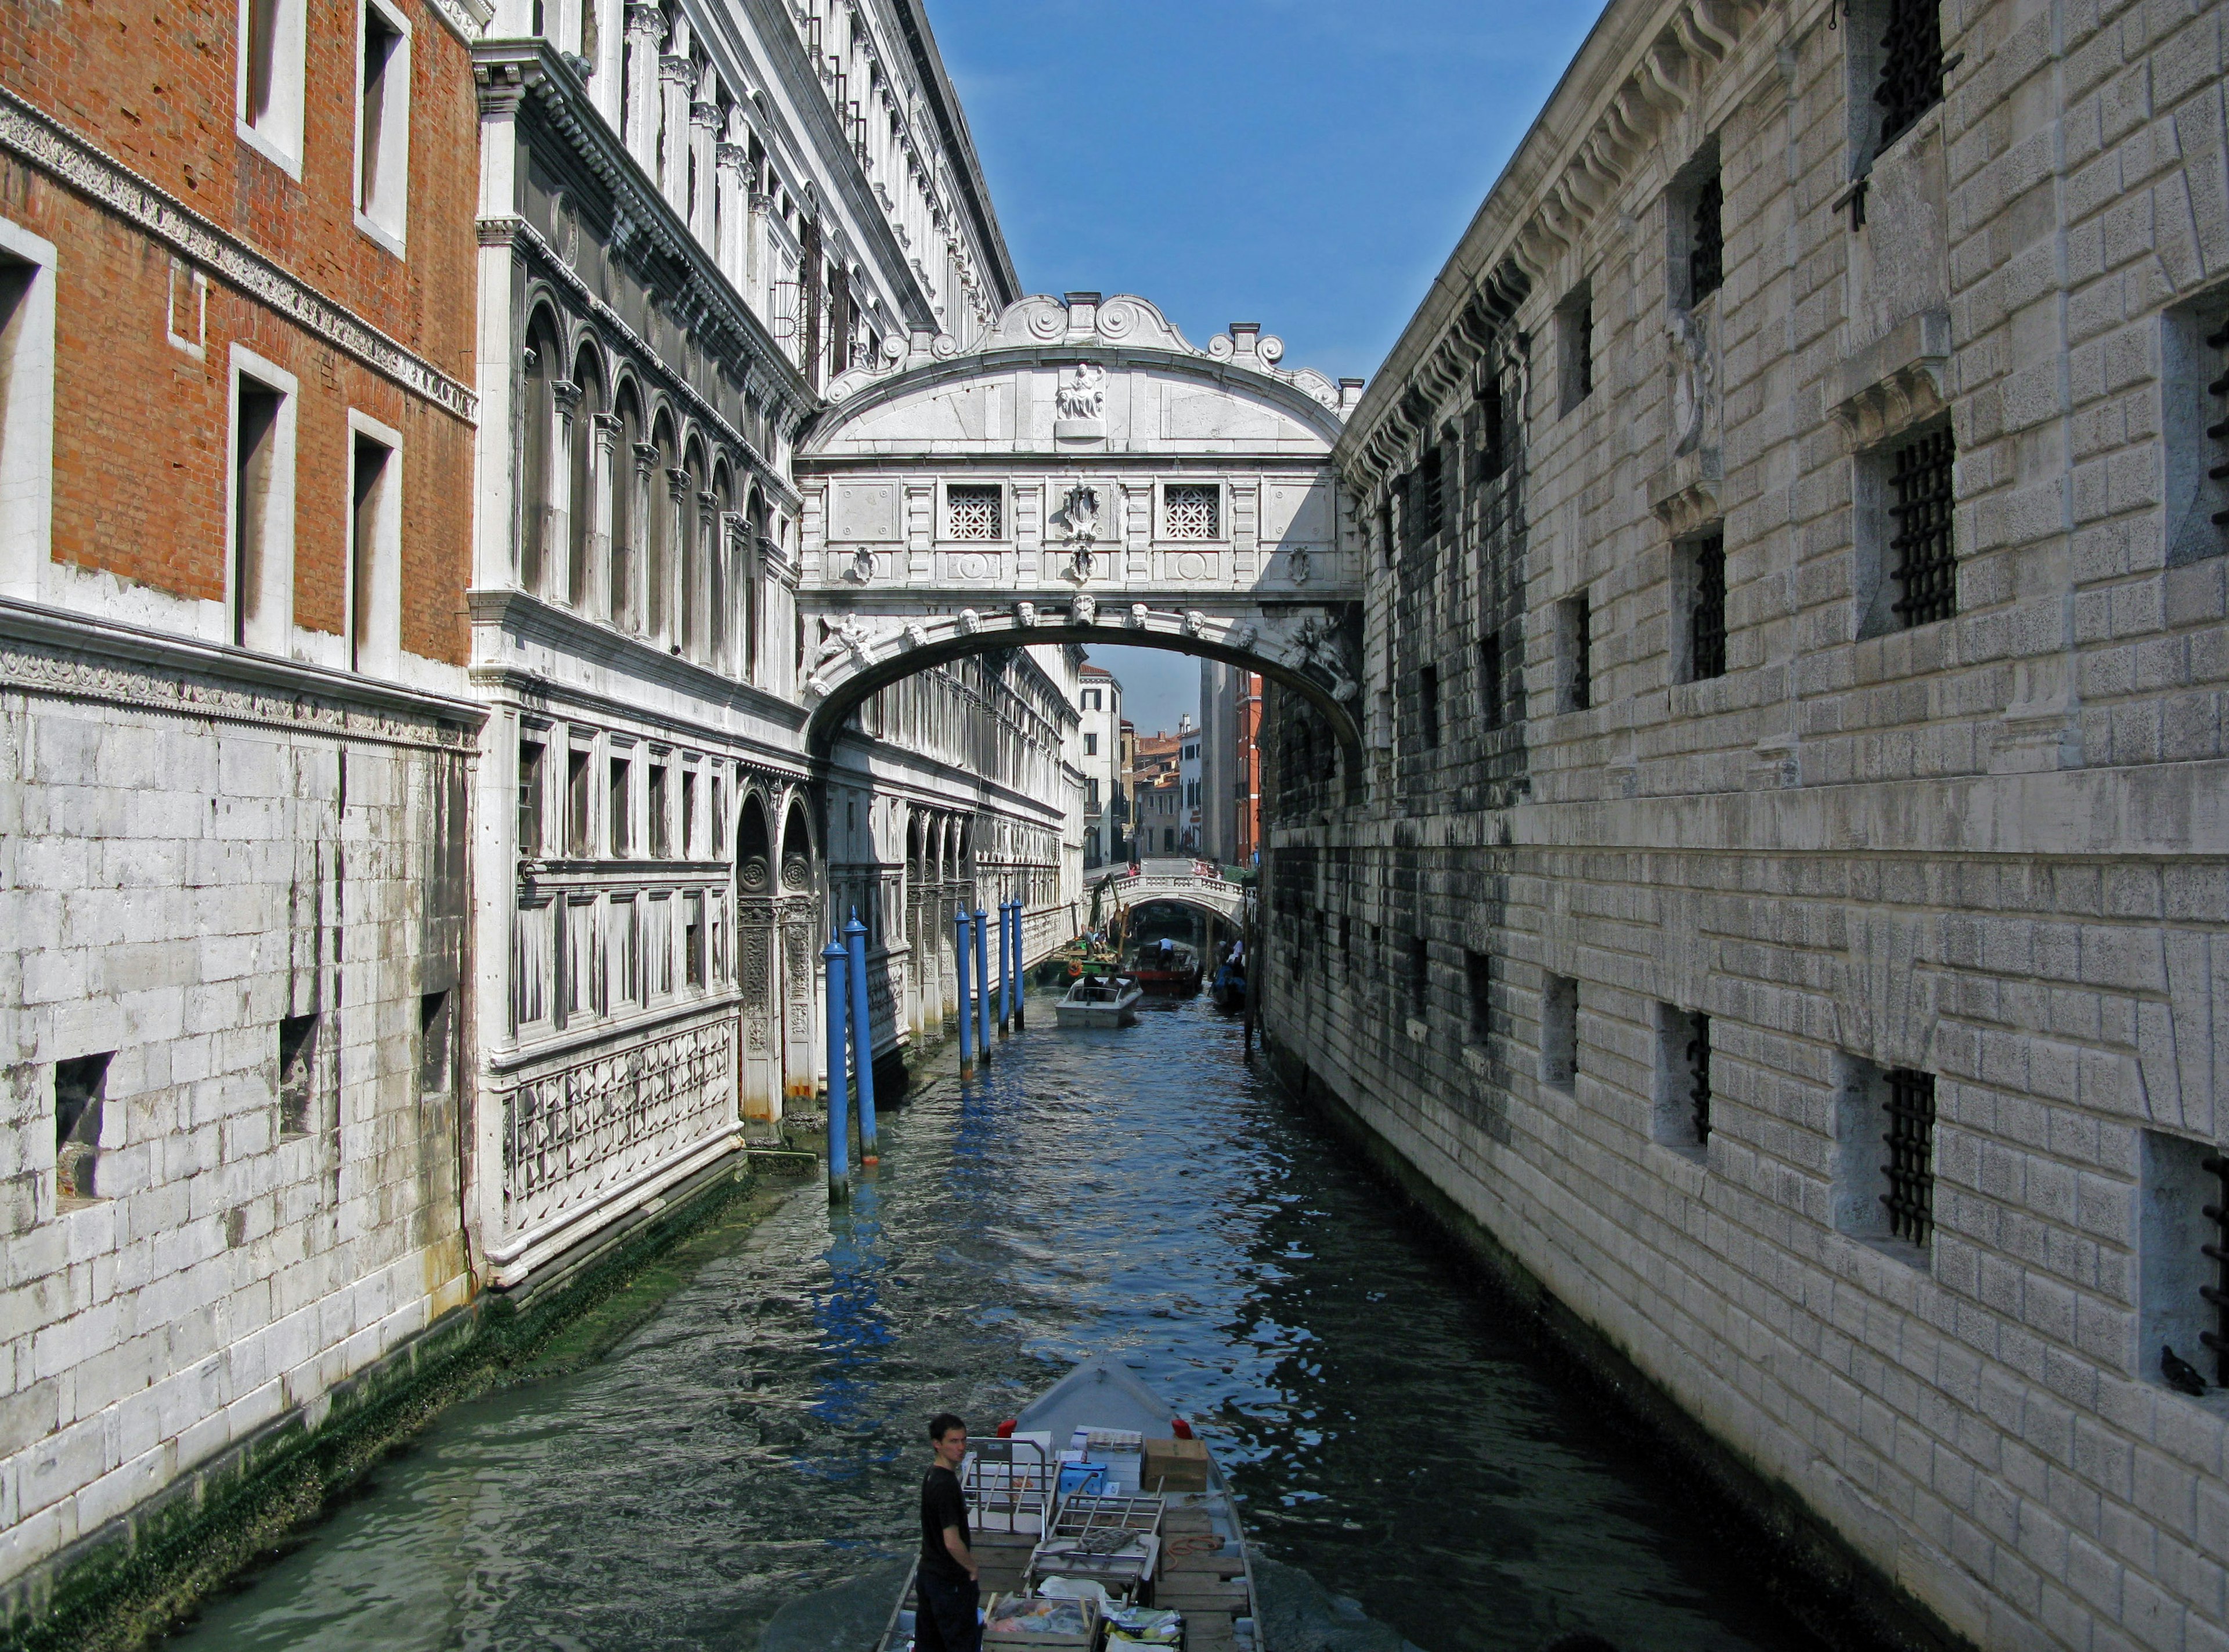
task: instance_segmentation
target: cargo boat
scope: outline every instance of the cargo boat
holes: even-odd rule
[[[1104,1652],[1265,1652],[1251,1554],[1228,1481],[1209,1450],[1172,1411],[1118,1363],[1102,1359],[1081,1365],[1032,1403],[999,1438],[973,1441],[960,1471],[985,1608],[984,1652],[1089,1652],[1104,1639]],[[910,1568],[874,1652],[910,1652],[914,1637],[915,1582]]]
[[[1188,942],[1171,941],[1149,942],[1138,948],[1128,974],[1147,993],[1188,997],[1199,991],[1203,974],[1198,951]]]

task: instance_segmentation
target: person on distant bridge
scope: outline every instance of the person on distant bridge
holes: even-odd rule
[[[963,1418],[948,1412],[939,1412],[928,1425],[934,1458],[922,1480],[921,1509],[922,1543],[916,1576],[917,1607],[915,1641],[915,1652],[980,1652],[981,1631],[979,1617],[980,1578],[978,1564],[972,1553],[966,1501],[957,1472],[967,1451],[967,1432]]]

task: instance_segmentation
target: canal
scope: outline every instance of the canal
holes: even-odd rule
[[[883,1127],[883,1162],[845,1212],[805,1186],[757,1224],[715,1234],[658,1309],[600,1356],[452,1408],[297,1546],[165,1643],[175,1649],[799,1649],[813,1642],[786,1604],[886,1569],[906,1551],[929,1413],[954,1408],[982,1433],[1084,1355],[1118,1350],[1211,1437],[1245,1497],[1250,1529],[1274,1561],[1269,1630],[1285,1652],[1535,1652],[1560,1634],[1590,1629],[1627,1652],[1815,1647],[1758,1590],[1750,1557],[1727,1553],[1607,1420],[1557,1388],[1453,1252],[1362,1168],[1351,1148],[1242,1057],[1239,1027],[1202,1000],[1155,1010],[1120,1032],[1056,1032],[1048,1000],[1032,1003],[1032,1029],[965,1084],[949,1059]]]

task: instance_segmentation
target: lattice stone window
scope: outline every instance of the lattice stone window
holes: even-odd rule
[[[1219,486],[1210,485],[1170,485],[1164,492],[1165,538],[1183,541],[1212,541],[1221,538]]]
[[[1953,479],[1956,453],[1954,435],[1947,424],[1913,438],[1891,453],[1887,479],[1892,500],[1888,511],[1895,529],[1889,543],[1899,594],[1892,607],[1901,625],[1907,628],[1950,617],[1956,611],[1956,562],[1952,530]]]
[[[966,542],[995,542],[1004,539],[1003,489],[995,485],[952,485],[947,488],[947,536],[950,540]]]

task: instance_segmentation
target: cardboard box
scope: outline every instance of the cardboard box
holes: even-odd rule
[[[1204,1443],[1196,1439],[1147,1438],[1144,1441],[1140,1488],[1147,1492],[1204,1492],[1207,1488],[1208,1452]]]

